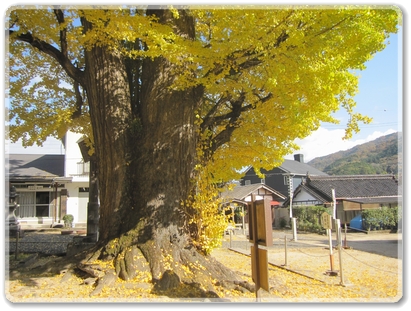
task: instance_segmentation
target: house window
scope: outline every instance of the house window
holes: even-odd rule
[[[34,192],[18,192],[17,203],[18,201],[19,207],[15,213],[18,217],[22,218],[23,217],[35,217],[35,207],[36,193]]]
[[[288,185],[289,183],[289,176],[284,176],[284,185]]]
[[[245,185],[251,185],[251,180],[245,180]]]
[[[265,179],[261,179],[261,184],[265,184]]]
[[[48,217],[49,215],[50,194],[50,193],[51,192],[37,192],[36,195],[36,211],[35,216],[38,217]]]
[[[89,175],[90,171],[90,162],[84,162],[82,159],[82,161],[77,163],[77,171],[78,175]]]
[[[78,197],[80,198],[84,198],[88,199],[89,195],[89,187],[79,187],[79,192]]]
[[[19,204],[19,208],[16,210],[16,214],[19,218],[36,217],[50,217],[50,206],[52,205],[52,201],[54,197],[53,193],[49,191],[18,191],[17,203]],[[29,186],[27,189],[31,189]]]
[[[16,216],[20,218],[41,217],[51,217],[53,214],[53,209],[55,202],[54,198],[55,196],[55,189],[49,184],[13,184],[16,188],[18,196],[16,200],[20,207],[16,211]],[[58,191],[57,196],[57,207],[60,203],[59,197],[60,191]]]

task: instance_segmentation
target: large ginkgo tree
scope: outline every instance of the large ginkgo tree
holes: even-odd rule
[[[80,259],[86,264],[84,258],[114,261],[116,275],[124,279],[132,278],[138,270],[147,265],[157,289],[166,289],[182,283],[191,284],[213,296],[215,280],[236,280],[236,276],[228,269],[214,262],[196,239],[191,220],[199,211],[192,207],[199,192],[198,180],[219,183],[235,178],[244,166],[269,169],[281,163],[283,157],[295,149],[294,139],[305,137],[318,128],[321,122],[338,122],[330,115],[342,107],[351,117],[347,126],[347,138],[358,129],[358,122],[369,122],[369,118],[356,113],[353,97],[358,91],[358,73],[376,52],[383,50],[391,33],[396,33],[402,13],[396,7],[340,6],[307,7],[297,6],[186,6],[182,7],[110,6],[50,6],[14,6],[7,11],[6,26],[8,57],[7,73],[9,104],[9,137],[13,142],[21,138],[25,145],[40,144],[49,136],[61,138],[69,130],[84,134],[96,161],[100,200],[99,242]]]

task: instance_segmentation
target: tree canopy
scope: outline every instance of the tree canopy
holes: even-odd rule
[[[281,163],[283,158],[297,147],[292,141],[308,135],[323,122],[337,122],[330,114],[343,107],[351,117],[347,127],[347,138],[358,129],[358,122],[369,122],[369,118],[356,113],[353,97],[358,91],[358,71],[364,69],[364,63],[384,47],[390,34],[396,32],[401,16],[397,7],[335,6],[310,7],[294,6],[194,6],[170,7],[148,6],[17,6],[9,9],[8,26],[9,137],[13,142],[22,137],[24,144],[41,143],[48,136],[62,137],[68,129],[87,135],[98,182],[98,217],[99,239],[92,248],[76,255],[82,269],[96,258],[113,262],[114,274],[109,265],[101,281],[109,283],[117,276],[127,280],[143,269],[149,269],[156,290],[163,291],[186,283],[202,291],[202,297],[216,297],[216,280],[228,280],[240,286],[239,276],[206,255],[215,244],[210,239],[210,234],[221,238],[221,228],[213,222],[220,222],[212,185],[238,177],[240,168],[252,165],[257,172],[262,168],[269,169]]]
[[[370,122],[369,118],[356,113],[353,97],[358,91],[358,70],[364,70],[364,63],[384,48],[390,33],[396,33],[401,13],[396,7],[340,6],[306,7],[294,6],[190,6],[189,14],[195,19],[195,40],[174,31],[173,26],[158,22],[157,18],[146,14],[145,7],[118,6],[104,7],[88,6],[62,7],[20,6],[11,8],[7,21],[9,25],[9,83],[10,117],[9,134],[12,141],[22,138],[24,145],[41,144],[47,136],[62,137],[68,129],[83,132],[93,140],[88,117],[87,97],[80,79],[73,79],[74,75],[84,76],[84,51],[94,46],[104,45],[130,60],[163,57],[174,64],[175,78],[171,88],[179,90],[194,86],[203,86],[205,96],[196,114],[198,130],[202,138],[198,153],[207,159],[216,180],[227,180],[234,177],[242,167],[251,165],[258,169],[262,167],[269,169],[281,163],[283,156],[295,150],[294,139],[306,137],[323,122],[339,122],[331,117],[331,113],[343,107],[351,117],[347,127],[347,137],[358,130],[358,122]],[[130,80],[136,79],[131,95],[133,101],[138,103],[138,69],[128,71]],[[178,21],[182,7],[171,8],[172,17]],[[80,19],[86,19],[93,24],[93,28],[85,31]]]

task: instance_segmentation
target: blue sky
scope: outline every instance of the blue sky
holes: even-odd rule
[[[320,129],[305,139],[296,142],[302,148],[294,153],[303,153],[306,161],[321,156],[348,149],[356,145],[373,140],[381,136],[402,130],[403,103],[402,92],[402,43],[403,32],[389,38],[390,43],[385,50],[376,54],[373,59],[366,64],[367,68],[360,73],[359,93],[355,98],[357,105],[357,111],[373,118],[373,122],[368,125],[361,125],[361,131],[349,140],[342,140],[348,116],[343,110],[336,113],[335,117],[341,121],[339,125],[329,124],[323,124]],[[65,153],[59,141],[49,138],[45,143],[43,148],[36,147],[24,148],[18,143],[5,146],[5,153]],[[404,3],[399,6],[404,10],[408,3]],[[262,1],[269,4],[274,2]],[[379,4],[375,0],[372,4]],[[286,158],[292,158],[291,154]]]
[[[373,121],[369,124],[360,124],[360,132],[356,134],[349,140],[343,140],[345,126],[349,117],[343,109],[333,115],[341,122],[337,125],[327,123],[323,123],[319,130],[303,140],[298,140],[297,143],[301,149],[296,152],[304,154],[305,161],[309,161],[316,157],[327,155],[342,150],[346,150],[358,145],[375,139],[381,136],[396,132],[403,132],[402,116],[403,118],[403,98],[402,94],[403,72],[403,64],[402,60],[403,46],[403,34],[401,30],[398,34],[393,35],[389,38],[387,47],[382,51],[376,54],[370,61],[365,64],[367,68],[359,73],[359,92],[354,98],[357,103],[356,111],[373,118]],[[291,158],[294,156],[290,155],[286,158]]]

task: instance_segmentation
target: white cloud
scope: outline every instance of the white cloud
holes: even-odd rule
[[[353,147],[376,139],[382,136],[388,135],[398,131],[391,129],[384,132],[376,131],[369,135],[365,139],[347,140],[342,139],[345,133],[344,129],[329,130],[321,127],[309,136],[302,140],[296,140],[296,144],[300,146],[300,150],[298,150],[294,153],[300,153],[304,155],[304,161],[307,162],[315,158],[331,154],[340,151],[347,150]],[[286,159],[293,159],[293,155],[288,155]]]

